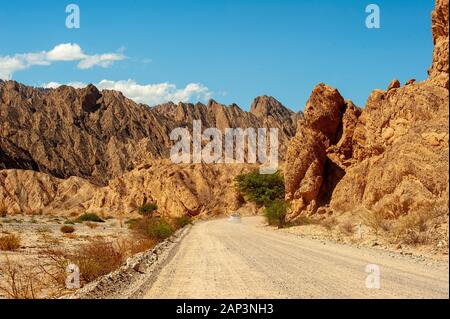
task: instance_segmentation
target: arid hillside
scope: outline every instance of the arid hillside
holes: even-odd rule
[[[272,97],[264,96],[255,99],[249,112],[244,111],[234,104],[228,107],[211,100],[207,105],[201,104],[169,103],[153,107],[137,104],[115,91],[100,91],[91,84],[83,90],[65,86],[54,89],[41,89],[29,87],[13,81],[0,82],[0,170],[0,202],[12,212],[38,212],[58,214],[80,213],[87,210],[105,211],[109,214],[129,214],[148,201],[157,202],[161,213],[175,215],[207,213],[224,213],[229,208],[237,208],[232,182],[234,176],[253,165],[176,165],[167,160],[174,142],[170,140],[170,133],[174,128],[186,127],[192,130],[193,120],[201,120],[203,128],[216,127],[223,131],[227,128],[279,128],[280,160],[284,158],[289,140],[295,135],[297,119],[303,116],[289,110]]]
[[[313,91],[305,109],[305,119],[299,122],[297,134],[288,148],[286,167],[286,199],[292,202],[292,210],[289,217],[292,221],[303,215],[356,211],[364,209],[392,220],[403,215],[422,214],[439,215],[448,214],[448,180],[449,150],[448,146],[449,128],[448,0],[438,0],[432,16],[434,49],[432,65],[429,71],[429,79],[419,83],[412,79],[403,85],[394,79],[385,90],[373,90],[364,109],[356,108],[352,102],[343,98],[337,90],[321,83]]]
[[[181,103],[177,105],[170,103],[154,107],[138,104],[126,98],[119,92],[105,90],[101,92],[95,87],[91,85],[83,89],[75,89],[66,85],[55,89],[37,89],[12,81],[0,82],[0,168],[33,170],[63,179],[73,176],[84,178],[98,185],[106,185],[108,181],[130,171],[139,164],[151,158],[168,158],[172,144],[169,135],[174,128],[181,127],[192,128],[193,120],[201,120],[203,128],[216,127],[220,129],[231,128],[265,128],[274,127],[280,129],[280,154],[284,157],[288,141],[295,133],[297,114],[287,109],[273,98],[265,96],[256,98],[250,112],[245,112],[236,105],[224,106],[212,100],[206,105],[199,103],[194,105]]]

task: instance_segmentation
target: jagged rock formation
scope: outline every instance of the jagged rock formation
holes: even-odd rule
[[[59,179],[48,174],[27,170],[0,170],[0,202],[7,207],[8,213],[36,213],[66,215],[73,213],[79,214],[87,211],[94,212],[104,215],[117,215],[128,216],[138,212],[138,208],[147,202],[155,202],[158,206],[158,213],[168,216],[175,217],[187,214],[194,216],[202,214],[203,216],[224,214],[238,209],[244,204],[234,190],[232,185],[234,176],[258,167],[244,164],[237,165],[173,164],[168,160],[151,160],[144,164],[140,164],[132,171],[112,180],[104,187],[97,186],[80,177],[73,177],[66,179]]]
[[[194,120],[202,120],[203,129],[215,126],[223,131],[227,128],[278,128],[281,159],[285,155],[288,142],[295,134],[297,118],[301,116],[289,110],[273,98],[265,96],[255,99],[250,112],[245,112],[234,104],[228,107],[211,100],[208,104],[169,103],[151,108],[145,105],[135,103],[118,92],[106,90],[101,92],[91,84],[83,90],[65,86],[55,89],[36,89],[11,81],[0,81],[0,204],[5,205],[10,212],[41,212],[51,214],[81,213],[87,210],[112,214],[133,213],[147,201],[157,201],[160,213],[175,216],[186,214],[195,215],[222,212],[238,208],[240,204],[232,185],[233,177],[239,173],[254,167],[250,165],[175,165],[164,159],[169,157],[170,149],[174,143],[169,136],[174,127],[187,127],[192,130]]]
[[[158,203],[158,212],[175,217],[187,214],[191,216],[206,215],[221,215],[238,209],[242,204],[233,187],[233,177],[257,167],[245,164],[233,165],[219,164],[215,165],[199,164],[173,164],[167,160],[154,160],[139,166],[132,171],[110,181],[108,185],[96,192],[91,201],[87,203],[86,208],[90,211],[99,211],[118,212],[129,214],[136,211],[142,205],[148,202]]]
[[[289,217],[292,219],[298,216],[304,210],[313,212],[325,201],[327,196],[334,187],[338,179],[342,176],[348,160],[352,153],[353,145],[351,141],[360,111],[351,101],[345,101],[337,90],[322,83],[315,87],[305,108],[305,118],[299,121],[297,132],[289,147],[287,155],[285,179],[286,183],[286,199],[292,202],[292,211]]]
[[[320,206],[325,206],[329,210],[340,212],[351,211],[360,206],[373,210],[381,211],[387,216],[394,218],[414,211],[432,209],[439,211],[448,211],[448,168],[449,162],[448,135],[449,131],[448,50],[448,1],[437,0],[433,17],[433,36],[435,47],[429,79],[421,83],[411,80],[402,88],[397,80],[392,81],[387,91],[375,90],[368,99],[365,109],[361,111],[349,102],[345,102],[336,90],[321,84],[315,88],[306,108],[304,123],[299,124],[298,132],[288,149],[286,165],[286,198],[294,204],[289,218],[293,219],[302,213],[315,213]],[[338,133],[339,124],[342,128],[342,133]]]
[[[23,169],[43,172],[59,178],[81,177],[99,185],[106,185],[108,181],[130,171],[140,163],[149,158],[168,158],[173,143],[168,136],[175,127],[192,127],[193,120],[201,119],[205,128],[216,127],[220,129],[240,127],[268,128],[273,127],[279,128],[280,145],[280,153],[283,158],[289,139],[294,135],[297,115],[272,98],[264,97],[257,99],[259,105],[255,113],[242,111],[237,105],[227,107],[211,100],[207,106],[199,103],[195,105],[180,103],[176,105],[171,103],[153,108],[131,101],[118,92],[106,90],[101,92],[91,85],[82,90],[65,86],[55,89],[36,89],[12,81],[0,82],[0,169]],[[269,110],[267,115],[259,111],[264,109]]]
[[[436,0],[436,4],[435,9],[432,14],[432,27],[433,41],[435,45],[433,55],[433,62],[429,72],[431,82],[436,85],[445,87],[445,88],[449,89],[449,37],[449,0]]]
[[[85,203],[91,199],[93,195],[98,189],[98,187],[79,177],[72,177],[65,180],[56,178],[48,174],[36,172],[31,170],[11,170],[0,170],[0,204],[5,206],[8,212],[12,214],[17,213],[32,213],[69,214],[72,212],[83,212],[85,209]]]

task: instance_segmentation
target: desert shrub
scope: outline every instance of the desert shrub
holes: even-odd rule
[[[35,299],[39,297],[39,293],[44,287],[39,269],[30,265],[26,265],[12,260],[7,256],[0,263],[0,291],[7,299]]]
[[[365,208],[360,208],[359,210],[359,214],[358,214],[363,224],[367,226],[373,230],[376,235],[378,235],[381,229],[386,231],[390,229],[390,225],[388,220],[385,217],[385,216],[382,211],[378,210],[372,210],[372,211]]]
[[[326,218],[322,220],[321,220],[319,224],[327,230],[330,231],[336,226],[338,222],[337,221],[334,217],[328,217],[330,218]]]
[[[8,235],[2,236],[0,238],[0,250],[3,251],[14,251],[20,248],[21,244],[20,246],[21,241],[19,236],[12,234]]]
[[[131,218],[133,219],[129,219],[124,222],[127,225],[132,228],[133,226],[134,225],[140,221],[140,219],[136,218]]]
[[[434,219],[441,217],[448,213],[441,211],[435,208],[430,209],[420,209],[409,213],[409,214],[402,216],[395,221],[392,228],[393,234],[396,238],[396,241],[412,245],[421,245],[428,244],[432,240],[429,233]]]
[[[315,220],[308,216],[304,215],[300,215],[294,220],[290,222],[288,226],[301,226],[317,224],[317,220]]]
[[[276,199],[278,200],[275,200],[266,207],[264,211],[264,214],[269,225],[275,225],[279,227],[279,228],[283,228],[285,225],[285,219],[287,212],[288,208],[288,204],[285,200],[281,199]]]
[[[64,223],[64,225],[75,225],[75,223],[74,222],[70,220],[66,220]]]
[[[253,202],[260,206],[268,206],[273,201],[279,199],[284,199],[285,193],[284,179],[283,175],[279,173],[271,174],[260,174],[258,170],[256,170],[248,174],[238,175],[235,179],[235,186],[239,193],[248,201]]]
[[[112,243],[101,240],[96,240],[92,242],[81,246],[73,253],[66,257],[79,267],[81,279],[86,282],[90,282],[101,276],[109,273],[120,267],[126,256],[117,249],[115,249]]]
[[[147,203],[139,207],[139,212],[142,216],[147,217],[151,217],[153,214],[158,208],[156,204],[154,203]]]
[[[85,225],[89,227],[90,229],[94,229],[98,227],[98,224],[90,222],[86,222]]]
[[[149,223],[147,231],[150,238],[154,238],[158,240],[163,240],[169,237],[173,234],[173,230],[169,223],[163,219],[154,219]]]
[[[156,245],[157,241],[151,239],[135,233],[131,238],[121,239],[117,240],[114,246],[117,250],[120,253],[124,256],[131,256],[141,252],[147,251],[151,249]]]
[[[4,218],[8,215],[8,211],[6,205],[4,203],[0,203],[0,217]]]
[[[427,233],[428,232],[422,232],[415,229],[413,229],[408,231],[403,235],[401,237],[401,241],[402,243],[414,246],[420,245],[424,245],[428,243],[430,239]]]
[[[61,227],[60,230],[62,233],[67,234],[71,234],[75,232],[75,228],[72,226],[66,226],[68,225]]]
[[[174,222],[177,228],[183,228],[188,225],[192,223],[192,218],[189,216],[180,216],[182,217],[175,218]]]
[[[139,234],[144,236],[147,238],[153,239],[158,241],[163,240],[169,237],[173,234],[173,229],[167,221],[162,218],[144,218],[137,220],[130,224],[130,228],[134,230]]]
[[[100,218],[97,214],[93,213],[84,213],[75,220],[78,222],[91,222],[104,223],[104,220]]]
[[[355,228],[354,224],[349,220],[348,220],[346,221],[345,221],[339,225],[339,230],[343,233],[347,235],[351,235],[354,234]]]

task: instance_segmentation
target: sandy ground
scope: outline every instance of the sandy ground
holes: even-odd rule
[[[449,298],[449,280],[448,263],[429,263],[425,260],[417,260],[409,257],[369,248],[361,248],[325,241],[311,240],[280,231],[274,231],[264,226],[262,218],[258,217],[243,218],[240,224],[223,219],[200,222],[195,225],[181,243],[175,255],[160,272],[155,282],[145,295],[145,298],[326,298]],[[377,264],[380,270],[380,289],[370,289],[366,287],[366,280],[369,275],[365,271],[368,264]]]
[[[20,236],[21,248],[15,252],[0,252],[0,254],[7,254],[12,256],[23,255],[37,255],[41,249],[52,247],[56,247],[71,249],[81,244],[90,242],[93,239],[97,239],[102,238],[112,240],[128,236],[130,232],[127,226],[120,227],[118,220],[112,219],[107,220],[103,223],[90,223],[95,224],[95,228],[88,227],[87,223],[78,223],[66,226],[73,226],[76,231],[72,234],[66,235],[61,232],[61,227],[67,225],[64,223],[70,219],[56,216],[34,216],[16,215],[5,218],[0,218],[0,235],[14,234]]]
[[[21,266],[29,266],[36,269],[37,265],[46,264],[49,260],[45,256],[45,249],[58,249],[72,251],[83,245],[99,239],[103,239],[112,242],[116,240],[129,238],[131,232],[126,225],[120,228],[120,221],[113,219],[109,219],[102,223],[90,223],[96,225],[89,228],[88,223],[77,223],[73,225],[68,225],[74,227],[76,231],[72,234],[62,234],[61,229],[69,219],[65,217],[51,216],[37,216],[16,215],[0,218],[0,237],[8,235],[15,235],[20,237],[20,248],[15,251],[0,251],[0,263],[6,262],[6,257],[13,262]],[[8,286],[8,285],[0,275],[0,286]],[[52,282],[48,284],[51,289],[62,288],[58,287]],[[0,288],[0,299],[5,297]],[[44,296],[39,295],[40,299]]]

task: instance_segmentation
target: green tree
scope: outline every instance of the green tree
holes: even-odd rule
[[[236,187],[239,192],[245,199],[247,201],[253,202],[260,206],[268,206],[275,200],[280,199],[284,199],[285,193],[284,179],[283,175],[278,172],[274,174],[260,174],[258,170],[256,170],[248,174],[243,174],[236,177],[235,182]]]

